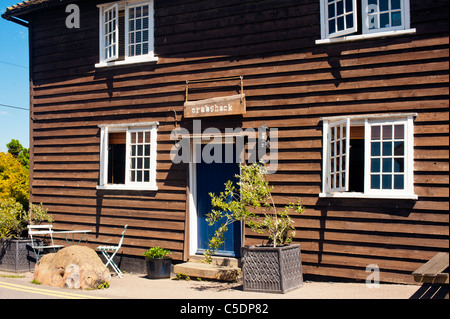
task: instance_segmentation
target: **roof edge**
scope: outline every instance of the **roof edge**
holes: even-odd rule
[[[24,20],[26,20],[20,17],[34,11],[55,6],[60,5],[66,2],[78,2],[78,0],[27,0],[29,1],[24,1],[15,5],[11,7],[6,8],[6,11],[0,16],[7,20],[16,22],[17,18]],[[17,20],[20,21],[22,20]]]

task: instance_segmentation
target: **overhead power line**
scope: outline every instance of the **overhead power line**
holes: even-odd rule
[[[4,61],[1,61],[0,59],[0,63],[1,63],[13,66],[22,68],[27,69],[29,68],[26,66],[21,65],[17,64]]]
[[[26,108],[15,106],[3,104],[0,103],[0,106],[7,107],[15,109],[23,110],[30,111],[28,110],[30,109]]]

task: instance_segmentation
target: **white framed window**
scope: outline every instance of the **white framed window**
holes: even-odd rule
[[[157,127],[158,123],[127,124],[100,125],[101,130],[100,135],[101,140],[100,151],[100,177],[98,189],[141,190],[157,190],[156,182],[157,132]]]
[[[317,40],[316,43],[323,43],[344,41],[375,37],[401,34],[414,33],[416,29],[410,29],[410,13],[409,0],[320,0],[321,14],[321,40]]]
[[[153,0],[141,1],[123,1],[99,5],[99,30],[100,62],[96,64],[96,67],[101,67],[153,61],[157,61],[154,52],[154,17]]]
[[[331,117],[323,118],[323,181],[321,197],[405,198],[412,199],[418,199],[414,192],[413,169],[413,159],[414,133],[413,120],[416,115],[415,113],[396,114],[338,117]]]

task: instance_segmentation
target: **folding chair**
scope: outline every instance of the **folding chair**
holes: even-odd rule
[[[113,259],[116,254],[121,247],[124,237],[128,225],[125,225],[122,234],[122,236],[117,246],[99,246],[98,245],[97,250],[101,251],[107,261],[105,265],[107,267],[108,267],[109,263],[121,279],[123,275],[123,274],[119,268],[115,263]],[[112,255],[108,254],[112,252]]]
[[[64,247],[63,245],[55,245],[54,243],[52,233],[53,235],[52,225],[28,225],[28,233],[30,237],[31,241],[31,245],[35,255],[36,261],[37,263],[45,249],[52,249],[56,252],[57,249]],[[50,235],[50,245],[37,244],[33,238],[33,235],[37,236]]]

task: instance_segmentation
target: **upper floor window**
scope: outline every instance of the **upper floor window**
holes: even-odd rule
[[[362,197],[385,198],[404,198],[415,199],[413,183],[413,118],[416,114],[387,114],[385,115],[374,115],[324,118],[323,151],[323,188],[321,197]]]
[[[99,5],[99,19],[100,23],[99,28],[99,44],[100,62],[96,65],[97,67],[150,61],[155,61],[154,50],[154,25],[153,0],[145,1],[125,1],[110,3]]]
[[[416,30],[410,30],[409,0],[321,0],[321,28],[322,40],[327,39],[332,39],[352,35],[366,35],[373,34],[376,36],[395,34],[395,31],[406,30],[413,33]]]

